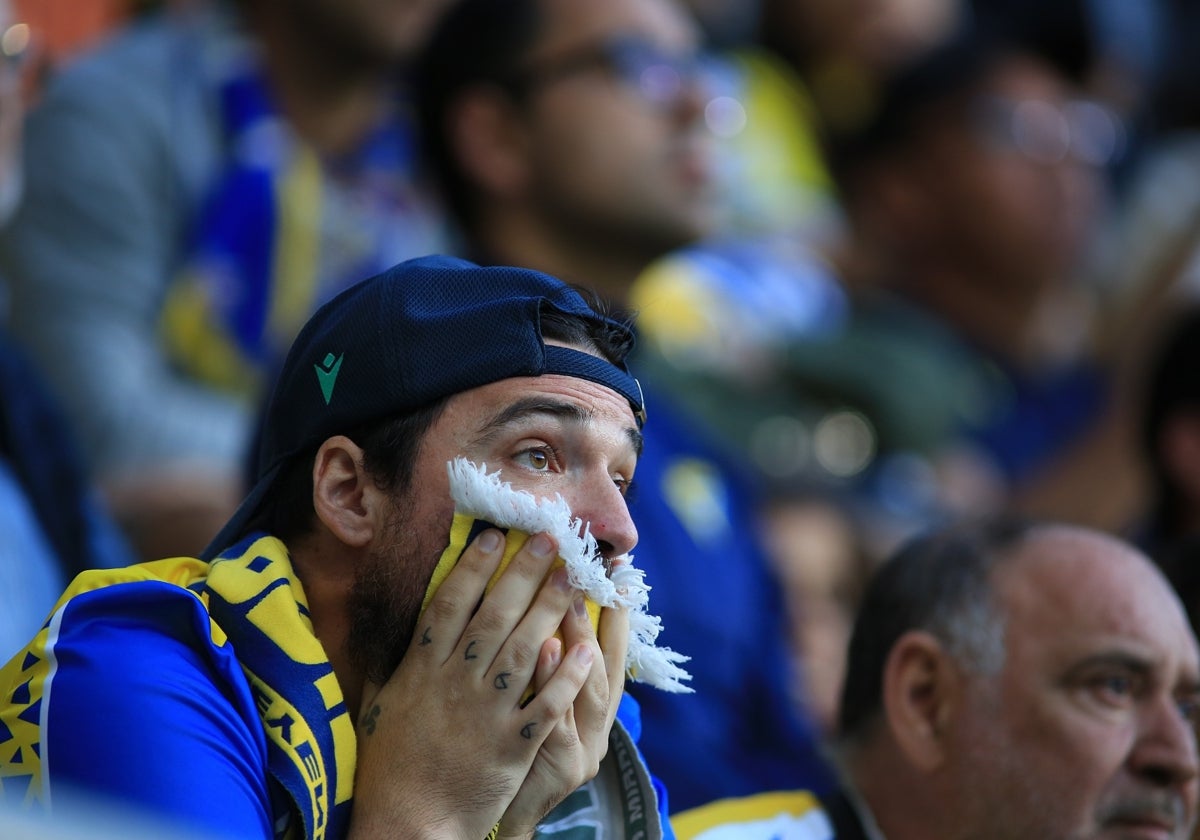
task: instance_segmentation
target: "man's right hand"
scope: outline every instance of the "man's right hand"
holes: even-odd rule
[[[358,724],[358,762],[350,837],[485,837],[505,815],[504,836],[526,836],[551,807],[594,775],[604,748],[596,755],[599,733],[605,743],[619,696],[611,697],[614,682],[586,617],[580,619],[573,606],[580,593],[569,587],[564,569],[548,575],[558,547],[545,534],[530,537],[486,596],[485,589],[503,554],[504,535],[491,529],[469,545],[419,620],[408,652],[385,686],[366,686]],[[532,684],[538,691],[523,707],[521,698]],[[566,644],[553,637],[561,627]]]

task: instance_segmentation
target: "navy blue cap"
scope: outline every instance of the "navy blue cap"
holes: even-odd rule
[[[284,461],[329,438],[377,420],[418,410],[446,397],[507,378],[560,374],[586,379],[608,387],[628,400],[640,426],[646,417],[640,385],[625,367],[574,349],[545,344],[541,334],[541,312],[552,309],[629,334],[629,328],[595,312],[577,292],[551,275],[519,267],[483,267],[459,258],[431,256],[407,261],[349,288],[317,310],[295,339],[278,379],[264,419],[256,484],[235,514],[200,556],[208,560],[237,540],[257,513]]]

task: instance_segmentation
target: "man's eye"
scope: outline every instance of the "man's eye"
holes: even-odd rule
[[[1111,705],[1125,705],[1134,695],[1137,690],[1136,680],[1128,674],[1108,674],[1096,678],[1091,684],[1091,688],[1098,698]]]
[[[544,471],[549,469],[551,464],[551,456],[545,449],[530,449],[522,452],[518,455],[518,459],[523,460],[526,466],[538,471]]]
[[[1200,724],[1200,697],[1188,694],[1177,698],[1176,704],[1182,717],[1194,726]]]

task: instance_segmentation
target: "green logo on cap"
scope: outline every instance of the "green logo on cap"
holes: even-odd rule
[[[342,362],[344,354],[335,357],[330,351],[321,364],[313,364],[326,405],[329,405]]]

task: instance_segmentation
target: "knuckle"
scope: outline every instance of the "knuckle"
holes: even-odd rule
[[[573,728],[563,727],[559,735],[560,745],[564,751],[573,753],[579,749],[581,745],[581,741],[578,734]]]
[[[444,588],[430,601],[427,611],[430,619],[436,622],[447,622],[452,620],[456,615],[460,614],[463,608],[463,600],[455,591]]]
[[[525,640],[520,638],[510,638],[506,644],[504,658],[515,668],[527,667],[537,655],[537,650]]]
[[[514,623],[513,616],[510,611],[502,609],[494,603],[484,602],[473,618],[471,623],[473,632],[485,636],[494,636],[508,633]]]

